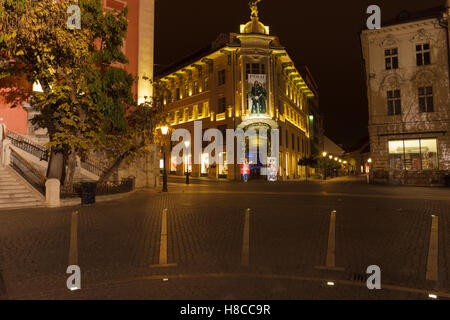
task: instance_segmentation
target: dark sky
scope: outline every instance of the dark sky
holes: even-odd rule
[[[324,125],[326,135],[349,148],[367,135],[368,109],[363,74],[359,33],[366,25],[367,15],[366,10],[369,5],[376,4],[381,7],[382,21],[390,20],[403,10],[416,11],[443,5],[446,0],[385,0],[335,1],[263,0],[259,5],[260,20],[271,27],[271,35],[277,35],[296,65],[304,64],[308,65],[319,87],[320,107],[325,119]],[[250,13],[247,0],[156,0],[156,21],[155,58],[156,68],[168,65],[193,53],[213,41],[222,32],[239,32],[239,25],[249,21]]]

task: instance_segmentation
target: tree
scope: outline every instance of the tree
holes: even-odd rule
[[[321,157],[323,158],[318,158],[315,166],[316,168],[321,169],[324,171],[324,176],[326,180],[326,175],[328,170],[332,170],[337,169],[340,167],[339,163],[327,157]]]
[[[85,157],[90,150],[98,149],[109,143],[131,135],[126,114],[134,104],[132,88],[135,79],[121,67],[128,62],[122,51],[123,42],[127,32],[126,8],[120,12],[103,12],[102,0],[78,0],[77,5],[81,8],[82,26],[81,30],[68,30],[67,25],[67,8],[75,2],[66,0],[57,1],[49,0],[0,0],[0,56],[7,60],[0,70],[0,79],[17,75],[25,75],[30,83],[39,82],[42,87],[42,92],[33,94],[31,106],[41,113],[33,119],[33,123],[48,130],[52,154],[58,161],[50,161],[48,175],[63,180],[65,189],[71,192],[77,156]],[[32,93],[27,93],[22,98],[28,98]],[[64,165],[63,159],[68,163]]]
[[[305,157],[299,160],[298,165],[307,167],[306,168],[306,180],[308,180],[308,167],[313,167],[316,165],[317,161],[317,160],[315,157],[311,156],[309,157]]]
[[[118,156],[107,171],[101,176],[99,181],[107,181],[113,173],[121,164],[127,158],[131,160],[137,157],[145,156],[149,151],[150,144],[157,142],[160,136],[157,132],[158,125],[164,121],[165,115],[163,111],[163,105],[162,101],[156,98],[152,98],[137,106],[128,116],[129,126],[130,129],[127,134],[119,137],[111,136],[109,142],[104,149],[110,154],[118,154]]]

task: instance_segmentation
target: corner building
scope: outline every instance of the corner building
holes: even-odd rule
[[[369,127],[371,155],[373,162],[370,174],[373,182],[380,183],[419,185],[442,185],[449,182],[450,168],[450,130],[449,33],[450,0],[447,0],[444,6],[414,13],[404,13],[395,20],[376,30],[364,30],[361,34],[362,50],[365,66],[369,111]]]
[[[159,91],[155,93],[164,101],[167,120],[173,130],[182,128],[189,130],[194,144],[194,121],[202,121],[203,132],[211,128],[220,129],[226,141],[226,129],[261,130],[268,130],[268,141],[261,141],[257,138],[246,138],[245,157],[249,160],[251,179],[266,179],[265,168],[257,154],[251,154],[250,150],[266,145],[270,156],[270,130],[279,128],[279,154],[278,177],[284,180],[301,178],[306,176],[305,168],[298,166],[298,160],[311,155],[310,128],[314,127],[315,116],[309,112],[309,106],[317,96],[317,92],[301,75],[277,37],[270,35],[269,27],[260,22],[257,14],[253,10],[251,20],[240,28],[240,33],[223,34],[209,46],[173,65],[156,75]],[[207,153],[202,153],[211,142],[202,142],[201,164],[192,164],[192,156],[185,157],[183,164],[177,165],[168,151],[166,155],[167,171],[174,175],[184,175],[188,170],[194,178],[200,176],[218,179],[241,180],[239,159],[234,159],[234,164],[229,164],[225,144],[218,157],[218,163],[212,164]],[[190,154],[196,149],[191,145]],[[176,143],[172,142],[170,151]]]

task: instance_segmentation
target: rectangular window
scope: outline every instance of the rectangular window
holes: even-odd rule
[[[189,95],[189,84],[185,84],[184,89],[184,98],[187,98]]]
[[[194,81],[193,90],[194,94],[198,94],[199,92],[199,83],[198,81]]]
[[[300,137],[297,137],[297,151],[300,152]]]
[[[389,141],[389,164],[391,170],[405,170],[410,171],[433,170],[438,170],[437,149],[437,139],[418,139],[416,140],[407,140]]]
[[[295,136],[296,135],[292,134],[292,149],[295,150]]]
[[[286,132],[286,148],[289,148],[289,134],[287,129]]]
[[[180,88],[176,88],[176,92],[175,97],[176,101],[180,100]]]
[[[401,94],[400,90],[394,90],[390,91],[387,91],[387,95],[388,113],[389,116],[396,115],[400,115],[401,113]]]
[[[398,49],[396,48],[392,48],[394,49],[386,49],[385,52],[385,64],[386,70],[397,69],[398,69]]]
[[[283,144],[283,130],[280,129],[279,132],[279,145],[282,146]]]
[[[434,110],[433,87],[420,87],[419,90],[419,110],[421,113],[428,112],[433,112]]]
[[[209,89],[209,79],[207,76],[204,80],[203,91],[208,91]]]
[[[419,44],[421,45],[416,45],[416,56],[417,66],[429,65],[431,64],[430,51],[430,45],[428,44]]]
[[[203,104],[202,117],[206,117],[210,116],[209,102],[204,102]]]
[[[246,79],[248,79],[248,75],[251,74],[265,74],[265,64],[261,64],[253,63],[254,64],[247,63],[246,66]]]
[[[226,110],[226,99],[224,96],[223,98],[219,98],[218,101],[218,114],[224,113]]]
[[[218,71],[218,86],[221,86],[225,84],[226,82],[226,74],[225,70],[220,70],[222,71]]]

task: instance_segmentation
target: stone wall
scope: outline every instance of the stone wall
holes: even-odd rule
[[[160,184],[160,147],[157,145],[151,145],[149,154],[143,157],[139,157],[133,160],[129,159],[124,160],[117,171],[114,175],[114,179],[119,182],[124,179],[131,177],[135,177],[135,188],[157,188]]]

